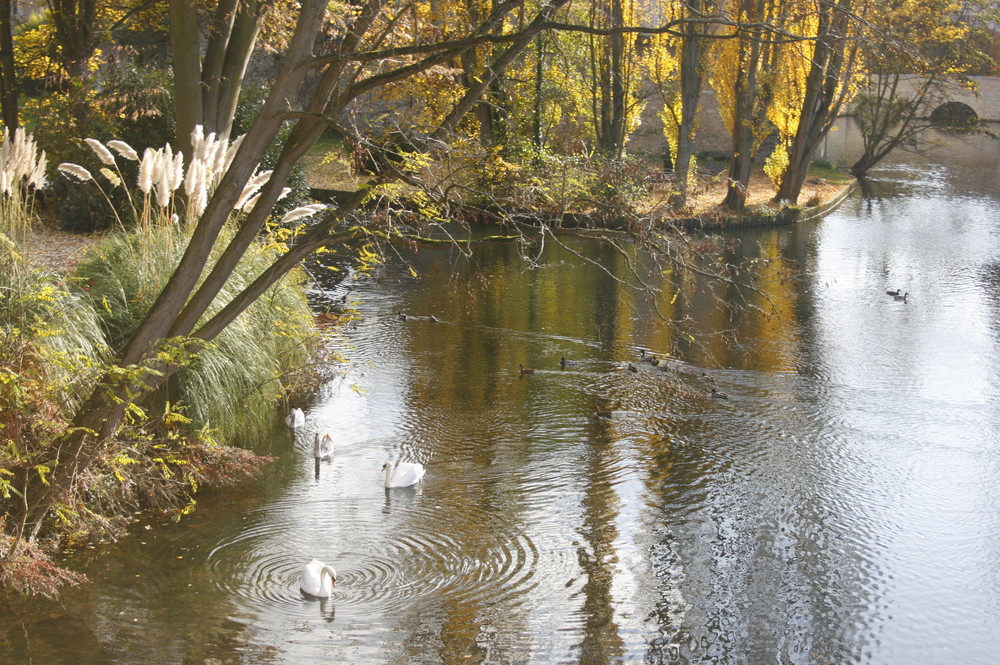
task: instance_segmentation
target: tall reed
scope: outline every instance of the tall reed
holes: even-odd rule
[[[44,151],[39,151],[32,136],[19,127],[15,132],[4,131],[0,137],[0,232],[20,241],[28,231],[34,218],[33,206],[34,202],[33,192],[45,186],[46,182],[45,170],[47,161]]]
[[[315,329],[302,284],[303,274],[296,272],[272,288],[232,324],[188,366],[179,372],[169,394],[163,394],[164,401],[180,401],[196,425],[210,425],[222,441],[252,444],[262,441],[274,423],[276,402],[309,364],[315,350]],[[155,298],[183,250],[183,230],[173,226],[151,228],[148,234],[110,234],[80,262],[77,273],[89,288],[88,296],[102,317],[112,345],[119,346],[131,336]],[[251,249],[217,299],[217,306],[205,314],[208,318],[259,275],[275,257],[275,246],[260,244]]]
[[[78,268],[105,323],[112,346],[119,347],[131,336],[181,257],[187,237],[235,155],[242,138],[230,142],[204,132],[199,125],[192,134],[193,156],[185,169],[183,157],[168,145],[158,149],[146,149],[141,157],[123,142],[86,140],[104,166],[100,171],[106,183],[124,187],[115,155],[139,162],[137,188],[131,212],[137,234],[111,234]],[[269,428],[274,412],[274,400],[283,394],[292,375],[310,362],[314,332],[313,320],[300,283],[301,273],[294,273],[264,295],[170,383],[171,393],[163,396],[164,400],[182,399],[188,414],[198,423],[211,425],[223,440],[251,441]],[[221,308],[267,267],[284,248],[280,243],[260,243],[247,254],[216,300]],[[251,210],[272,172],[264,170],[250,179],[234,206],[234,219]],[[285,215],[279,224],[296,224],[326,208],[317,204],[298,208]],[[86,179],[90,172],[76,164],[61,164],[60,171],[79,179]],[[234,232],[231,224],[223,234]]]

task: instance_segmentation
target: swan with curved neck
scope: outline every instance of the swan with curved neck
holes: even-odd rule
[[[384,487],[389,488],[396,488],[409,487],[418,483],[425,474],[425,470],[422,464],[416,463],[402,462],[396,465],[391,461],[386,461],[381,469],[385,472],[384,481]]]
[[[332,587],[336,586],[336,572],[334,568],[318,560],[314,559],[309,563],[305,565],[300,578],[300,590],[307,595],[319,598],[329,598],[332,592]]]

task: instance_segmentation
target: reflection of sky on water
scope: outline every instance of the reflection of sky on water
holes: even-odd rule
[[[827,219],[798,227],[740,234],[764,256],[800,269],[801,278],[771,285],[782,327],[750,312],[733,315],[754,343],[737,353],[712,341],[662,370],[636,360],[638,346],[663,354],[676,342],[641,302],[600,271],[571,270],[553,248],[537,270],[526,273],[509,246],[486,246],[477,257],[484,279],[448,276],[434,266],[447,251],[425,250],[417,257],[422,280],[397,279],[390,264],[377,279],[343,284],[365,316],[347,335],[349,366],[322,390],[301,433],[276,432],[270,452],[281,457],[260,483],[203,502],[182,524],[146,531],[87,562],[94,586],[69,594],[56,613],[68,615],[85,653],[61,651],[45,605],[28,627],[0,622],[4,634],[51,646],[51,662],[143,662],[153,650],[175,662],[310,663],[511,662],[988,663],[1000,644],[1000,599],[995,569],[1000,539],[1000,426],[994,406],[1000,381],[1000,250],[996,193],[960,169],[906,167],[879,173],[884,189],[906,196],[850,201]],[[703,290],[684,285],[659,304],[707,326],[734,324]],[[299,566],[314,556],[335,565],[341,578],[332,600],[303,600],[295,586]],[[424,461],[429,471],[419,489],[384,491],[380,466],[386,458]],[[324,429],[335,433],[336,456],[313,473],[311,435]],[[731,399],[708,400],[703,368],[713,374]],[[885,290],[909,290],[908,303],[895,302]],[[563,370],[560,354],[579,362]],[[537,369],[521,379],[520,363]]]

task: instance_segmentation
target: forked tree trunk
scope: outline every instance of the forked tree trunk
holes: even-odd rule
[[[196,10],[198,3],[193,0],[170,0],[171,43],[175,93],[177,142],[186,159],[190,158],[191,147],[190,138],[195,125],[202,125],[206,133],[213,133],[228,139],[246,70],[259,32],[259,7],[256,0],[221,0],[208,27],[208,37],[204,58],[201,53],[201,31]]]
[[[37,534],[51,508],[66,495],[80,471],[97,460],[117,430],[129,404],[138,403],[182,366],[178,360],[163,360],[160,352],[197,353],[204,341],[213,339],[282,277],[318,248],[362,234],[356,228],[336,233],[336,226],[369,196],[369,188],[361,188],[302,235],[255,280],[198,329],[194,328],[212,305],[248,247],[258,235],[291,170],[343,107],[364,92],[411,77],[441,63],[452,62],[471,46],[431,48],[423,58],[392,70],[381,70],[359,80],[343,56],[364,48],[363,40],[376,23],[385,0],[372,0],[361,8],[340,44],[340,52],[316,59],[311,51],[326,8],[326,0],[302,0],[297,26],[286,53],[283,66],[262,109],[192,233],[183,256],[147,316],[76,415],[63,437],[55,442],[56,454],[44,478],[33,466],[25,466],[18,478],[24,502],[8,511],[16,518],[7,524],[29,538]],[[235,202],[283,122],[292,119],[296,123],[255,208],[241,221],[239,229],[207,276],[203,276],[223,225],[229,218]],[[303,112],[289,112],[288,101],[295,99],[310,65],[326,67],[310,102]],[[520,0],[509,0],[497,6],[473,34],[486,35],[520,4]],[[193,7],[174,0],[173,11],[193,11]],[[180,20],[177,29],[189,23]]]

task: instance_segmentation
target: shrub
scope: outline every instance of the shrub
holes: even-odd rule
[[[90,149],[77,137],[101,137],[111,135],[113,125],[98,102],[98,94],[81,83],[75,82],[68,85],[64,91],[51,93],[43,98],[30,100],[25,105],[25,114],[34,118],[34,135],[40,148],[46,151],[50,161],[57,164],[63,162],[82,163],[91,157]],[[48,212],[55,217],[63,228],[76,231],[89,231],[105,228],[114,217],[112,209],[108,202],[96,192],[90,189],[75,187],[60,178],[55,178],[46,191],[43,201],[47,206]],[[115,200],[115,205],[122,205],[124,200]]]
[[[25,104],[25,114],[34,118],[36,140],[52,162],[57,164],[66,162],[86,165],[93,162],[93,153],[80,137],[91,137],[100,140],[118,138],[133,146],[141,154],[146,147],[163,145],[172,140],[174,123],[172,90],[169,77],[158,69],[124,69],[114,84],[98,91],[83,82],[73,82],[62,91],[51,93],[43,98],[30,100]],[[116,187],[108,188],[106,198],[92,188],[81,188],[62,178],[55,178],[46,192],[50,212],[64,229],[84,232],[107,228],[116,219],[115,211],[125,210],[129,203],[124,191]],[[121,176],[131,186],[138,175],[135,164],[122,164]]]

